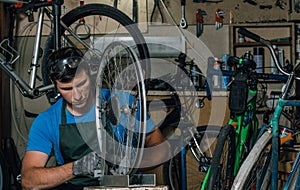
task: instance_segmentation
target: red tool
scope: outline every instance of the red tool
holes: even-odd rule
[[[218,8],[217,10],[216,8],[215,17],[215,23],[216,29],[220,29],[223,25],[223,20],[225,15],[225,11],[222,10]]]
[[[200,35],[204,32],[203,31],[204,15],[207,15],[206,12],[200,9],[197,9],[196,14],[196,35],[197,37],[202,36]]]

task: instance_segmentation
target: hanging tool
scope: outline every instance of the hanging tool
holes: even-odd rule
[[[276,6],[283,10],[285,9],[285,4],[282,0],[278,0],[275,2],[275,6]]]
[[[223,25],[223,19],[225,15],[225,11],[221,10],[222,9],[217,8],[215,14],[215,25],[216,29],[220,29]]]
[[[80,39],[85,40],[89,38],[91,34],[91,30],[87,23],[86,22],[84,17],[83,17],[79,19],[77,24],[74,27],[74,31],[78,36]],[[80,5],[78,6],[84,6],[85,3],[84,0],[80,0]],[[79,31],[82,30],[86,32],[83,34],[79,34],[78,31]]]
[[[291,14],[293,13],[292,4],[292,0],[289,0],[289,4],[288,2],[289,6],[288,15],[288,20],[291,20]]]
[[[272,9],[272,5],[260,5],[259,8],[262,9]]]
[[[118,2],[118,0],[114,0],[114,7],[117,8]]]
[[[205,11],[200,9],[197,9],[196,14],[196,35],[197,37],[201,36],[201,35],[203,32],[203,27],[204,19],[203,20],[204,17],[202,16],[207,15]]]
[[[187,23],[185,17],[185,7],[186,1],[185,0],[181,0],[182,15],[182,17],[180,23],[180,27],[184,29],[187,28]]]
[[[154,0],[154,4],[151,15],[150,20],[150,22],[153,22],[153,17],[155,13],[156,7],[158,11],[161,18],[161,22],[164,23],[164,18],[162,12],[160,8],[159,1],[161,0]]]
[[[297,14],[298,13],[300,12],[300,1],[299,0],[295,0],[294,3],[294,10]]]
[[[245,0],[243,1],[252,5],[257,5],[257,2],[254,0]]]
[[[134,22],[135,23],[139,22],[138,21],[138,5],[137,0],[133,0],[133,4],[132,15],[132,19]]]

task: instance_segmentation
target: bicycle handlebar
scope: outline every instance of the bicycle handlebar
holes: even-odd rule
[[[238,31],[238,33],[239,33],[258,42],[261,42],[261,37],[256,34],[253,33],[249,31],[242,27],[240,27]]]
[[[265,39],[254,33],[248,30],[243,27],[240,27],[237,32],[257,42],[259,42],[266,46],[269,50],[277,68],[278,68],[280,72],[288,76],[292,74],[287,72],[286,72],[283,68],[279,63],[278,57],[277,57],[270,41]],[[295,69],[298,67],[299,63],[294,67],[293,74],[294,74]],[[296,76],[295,75],[295,79],[300,80],[300,77]]]
[[[284,75],[275,74],[259,73],[254,72],[250,74],[253,78],[260,79],[268,80],[272,80],[286,82],[288,80],[288,76]],[[232,77],[236,76],[237,72],[237,71],[219,70],[215,70],[217,69],[210,68],[208,71],[208,75],[218,75],[222,74],[222,76],[227,76]]]
[[[39,1],[26,2],[28,1],[22,1],[23,3],[21,7],[16,7],[14,6],[15,4],[11,2],[10,1],[10,6],[6,7],[9,9],[12,9],[16,14],[27,11],[28,10],[37,10],[38,8],[51,6],[53,3],[54,2],[43,1],[37,0]],[[2,0],[0,0],[1,3]]]

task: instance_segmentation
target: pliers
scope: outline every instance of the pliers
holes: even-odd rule
[[[160,0],[154,0],[154,4],[153,9],[151,15],[150,22],[153,22],[153,17],[155,13],[156,7],[158,10],[161,18],[161,22],[164,23],[164,18],[162,12],[160,8],[159,3]]]

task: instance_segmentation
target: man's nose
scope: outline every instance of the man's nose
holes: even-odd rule
[[[82,95],[81,90],[78,88],[73,88],[73,92],[72,96],[73,94],[73,99],[78,100],[82,97]]]

